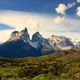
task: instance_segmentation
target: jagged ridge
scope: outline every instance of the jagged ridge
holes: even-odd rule
[[[0,56],[5,56],[3,55],[13,57],[18,57],[33,56],[41,56],[41,55],[53,53],[60,50],[68,50],[73,48],[74,47],[73,44],[70,39],[62,36],[51,36],[50,38],[46,39],[38,32],[34,33],[32,37],[32,40],[30,40],[30,38],[27,28],[25,28],[25,29],[19,32],[20,31],[16,31],[12,32],[11,36],[10,36],[9,40],[4,43],[0,45]]]

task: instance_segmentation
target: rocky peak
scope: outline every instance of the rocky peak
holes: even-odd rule
[[[30,40],[29,34],[27,28],[26,28],[20,32],[20,37],[25,41]]]
[[[19,32],[18,31],[14,31],[14,33],[13,31],[10,37],[9,41],[19,39],[20,37]]]
[[[32,42],[37,42],[38,47],[42,48],[41,49],[41,52],[45,54],[47,53],[45,52],[53,51],[52,47],[49,43],[48,39],[43,38],[41,34],[39,32],[35,32],[37,33],[33,34],[32,38]]]
[[[26,27],[25,29],[21,31],[22,34],[27,33],[28,33],[28,31]]]
[[[9,41],[20,39],[24,40],[26,42],[28,40],[30,40],[29,35],[26,27],[25,29],[19,32],[20,31],[16,31],[12,32],[11,36],[10,37]]]
[[[55,49],[56,46],[56,49],[65,50],[67,50],[73,48],[73,44],[71,40],[69,38],[62,36],[54,36],[52,35],[49,39],[49,40],[51,44]]]
[[[37,32],[33,34],[32,39],[33,42],[38,42],[42,40],[43,39],[42,35],[38,32]]]

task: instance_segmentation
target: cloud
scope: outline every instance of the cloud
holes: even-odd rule
[[[64,4],[59,4],[57,8],[55,9],[57,13],[63,14],[64,15],[68,7]]]
[[[76,13],[80,18],[80,7],[77,8],[77,13]]]
[[[10,33],[15,30],[19,30],[19,31],[25,28],[26,26],[30,31],[31,34],[32,32],[32,31],[37,29],[39,26],[39,22],[37,16],[36,18],[37,14],[35,13],[28,13],[24,12],[12,11],[0,11],[0,24],[3,24],[1,25],[0,26],[0,30],[1,28],[0,33],[0,42],[6,41],[9,37]]]
[[[80,3],[80,0],[77,0],[78,3]]]
[[[33,18],[29,20],[27,24],[30,28],[34,29],[38,27],[39,27],[39,23],[38,20],[37,20],[34,18]]]
[[[69,17],[66,17],[66,18],[65,17],[60,17],[59,15],[58,17],[55,18],[54,16],[52,23],[53,23],[54,26],[53,27],[55,26],[56,28],[53,31],[57,31],[58,32],[59,31],[59,32],[80,32],[80,21],[78,19],[75,19],[75,18],[69,18]],[[58,19],[58,18],[60,18]],[[55,24],[55,23],[57,23]],[[60,21],[60,22],[59,22]],[[57,25],[56,25],[57,24]]]
[[[68,8],[73,8],[71,7],[75,6],[76,3],[74,2],[72,2],[68,4]]]
[[[0,23],[5,24],[11,26],[12,26],[17,30],[21,30],[26,26],[31,29],[33,29],[37,28],[38,24],[38,20],[33,16],[35,15],[30,15],[30,14],[25,12],[21,13],[23,12],[11,11],[4,11],[0,12]]]
[[[15,28],[16,29],[6,30],[0,30],[0,42],[6,41],[9,37],[12,31],[16,30],[20,30],[24,29],[25,26],[27,26],[29,30],[29,34],[31,35],[35,32],[38,31],[43,35],[45,36],[43,37],[47,37],[53,34],[55,33],[53,32],[62,32],[60,33],[64,32],[66,35],[66,32],[77,32],[77,31],[80,32],[79,29],[80,31],[80,21],[77,19],[71,18],[67,18],[66,16],[66,18],[63,16],[59,16],[55,17],[54,15],[54,17],[50,15],[41,14],[31,13],[22,12],[10,11],[2,11],[4,12],[0,12],[0,23],[6,24],[10,26],[11,28],[11,26]],[[76,36],[73,38],[78,37]],[[74,34],[72,35],[74,36]],[[57,24],[54,24],[55,23]],[[57,33],[56,34],[57,36]],[[76,33],[75,34],[76,35]]]
[[[55,24],[59,24],[63,22],[64,22],[65,18],[65,17],[58,16],[54,18],[53,18],[52,22]]]
[[[10,35],[13,30],[0,30],[0,42],[4,42],[10,38]]]
[[[67,9],[71,8],[77,4],[74,2],[70,2],[70,3],[66,5],[64,4],[59,4],[57,8],[55,8],[56,12],[60,14],[65,15]]]

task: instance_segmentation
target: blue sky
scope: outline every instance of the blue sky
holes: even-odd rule
[[[66,5],[72,2],[75,2],[77,4],[75,6],[67,10],[67,13],[73,15],[74,13],[75,15],[75,10],[80,4],[80,3],[77,3],[77,0],[33,0],[35,1],[31,0],[0,0],[0,10],[14,10],[19,11],[32,12],[43,13],[47,13],[56,14],[55,8],[59,5],[58,4],[62,3],[60,4],[66,4]],[[73,14],[72,13],[73,11]]]
[[[24,28],[26,25],[29,29],[30,34],[32,34],[37,31],[39,31],[45,36],[46,34],[50,35],[55,33],[53,32],[57,32],[56,34],[56,36],[58,32],[58,35],[62,33],[63,36],[64,33],[68,33],[65,35],[69,35],[68,34],[73,32],[73,34],[74,32],[76,37],[77,35],[76,33],[80,34],[80,0],[0,0],[0,37],[3,39],[7,38],[7,36],[9,36],[12,31],[16,30],[20,30]],[[3,38],[2,34],[6,34],[5,35]],[[5,33],[8,32],[8,34]]]

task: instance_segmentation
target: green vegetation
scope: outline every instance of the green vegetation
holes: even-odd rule
[[[22,59],[18,58],[19,59],[0,58],[0,80],[80,80],[80,50],[71,50],[67,51],[60,51],[59,53],[47,55],[45,56],[28,58],[20,58]]]

